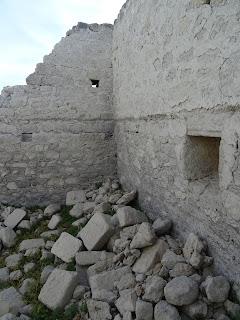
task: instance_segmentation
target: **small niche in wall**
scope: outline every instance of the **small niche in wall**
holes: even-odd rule
[[[91,80],[92,88],[98,88],[100,83],[100,80],[89,79]]]
[[[184,158],[184,162],[185,172],[188,180],[192,181],[208,177],[218,177],[219,161],[219,151],[221,139],[220,137],[193,136],[187,136],[187,141],[185,147]]]
[[[31,142],[32,140],[32,133],[22,133],[21,137],[21,141],[24,142]]]

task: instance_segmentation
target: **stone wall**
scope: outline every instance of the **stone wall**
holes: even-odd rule
[[[213,255],[218,269],[233,279],[239,277],[240,215],[240,153],[239,148],[240,126],[240,0],[129,0],[123,7],[115,24],[113,42],[114,98],[115,117],[117,121],[116,128],[116,137],[118,153],[118,170],[121,181],[126,188],[132,187],[138,189],[140,205],[152,217],[168,215],[175,221],[176,230],[183,238],[190,231],[196,232],[208,241],[210,251]]]
[[[57,44],[51,54],[44,57],[43,63],[38,64],[34,73],[27,78],[27,86],[5,87],[0,98],[0,201],[24,205],[43,204],[49,201],[62,201],[67,191],[87,186],[94,181],[100,180],[104,177],[115,175],[116,168],[115,163],[115,146],[113,138],[112,95],[112,25],[90,25],[79,23]]]

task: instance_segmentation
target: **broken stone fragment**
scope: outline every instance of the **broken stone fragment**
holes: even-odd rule
[[[116,282],[115,285],[119,291],[125,290],[127,289],[134,288],[136,284],[136,281],[134,275],[131,273],[126,273],[128,274],[124,274],[121,278],[120,281]]]
[[[204,301],[198,300],[200,301],[197,301],[192,304],[185,306],[182,307],[182,311],[192,319],[206,319],[208,311],[208,307],[206,303]]]
[[[13,229],[23,220],[26,215],[26,211],[21,209],[15,209],[4,221],[5,226]]]
[[[67,193],[66,198],[66,205],[68,206],[75,205],[77,203],[81,203],[86,201],[86,195],[84,190],[79,190],[75,191],[71,191]]]
[[[109,259],[113,259],[114,255],[115,257],[114,253],[103,251],[82,251],[76,254],[76,263],[81,266],[89,266],[95,264],[100,261],[104,261]]]
[[[134,200],[136,196],[137,192],[134,190],[130,192],[125,194],[117,201],[117,205],[124,205],[124,206],[128,204]]]
[[[152,226],[155,232],[158,236],[162,236],[163,235],[168,234],[172,226],[172,221],[168,219],[159,218],[155,220]]]
[[[61,221],[62,220],[60,215],[56,214],[57,215],[53,215],[51,218],[51,219],[48,224],[48,228],[52,230],[56,229],[58,225]]]
[[[44,215],[49,216],[49,217],[58,212],[61,210],[61,205],[59,204],[51,204],[47,206],[44,211]]]
[[[209,277],[201,284],[201,288],[203,289],[206,294],[208,301],[214,303],[220,303],[226,301],[228,297],[230,289],[230,285],[227,279],[223,276],[218,276],[216,277]]]
[[[139,224],[144,222],[148,222],[148,218],[147,217],[144,213],[133,208],[128,206],[126,206],[119,208],[117,211],[117,215],[119,222],[119,226],[121,227],[125,227],[134,225]]]
[[[14,246],[16,241],[16,234],[13,229],[12,229],[8,227],[0,229],[0,239],[2,242],[4,247],[5,247],[9,248]]]
[[[177,308],[169,304],[165,301],[159,301],[155,307],[154,312],[154,319],[157,320],[181,320],[181,318],[178,312]]]
[[[18,229],[23,229],[30,230],[31,228],[31,224],[29,220],[22,220],[18,225]]]
[[[107,243],[110,238],[114,232],[114,229],[111,223],[111,216],[99,213],[95,213],[93,216],[86,225],[80,232],[79,235],[83,242],[85,246],[89,251],[94,250],[101,250]]]
[[[9,270],[6,266],[5,268],[0,268],[0,284],[3,283],[8,282],[9,280]]]
[[[24,305],[25,305],[23,301],[22,296],[14,287],[11,287],[0,291],[0,302],[4,302],[7,306],[8,305],[9,312],[14,313],[12,314],[17,314]]]
[[[152,320],[153,318],[153,307],[152,303],[140,300],[139,299],[136,303],[136,320]]]
[[[195,271],[192,266],[188,265],[190,264],[182,263],[177,263],[172,270],[169,271],[169,273],[170,277],[175,278],[173,277],[186,276],[190,276],[194,274],[195,272]]]
[[[146,273],[154,267],[156,263],[160,262],[164,254],[168,248],[168,247],[167,243],[163,240],[159,239],[156,243],[156,244],[150,247],[145,248],[140,256],[135,263],[132,268],[135,273]]]
[[[184,257],[181,255],[176,255],[173,251],[169,250],[167,250],[165,254],[163,256],[161,261],[162,265],[167,267],[170,270],[174,268],[177,263],[184,263],[185,261]]]
[[[20,254],[14,254],[7,257],[6,256],[5,263],[8,268],[15,268],[19,263],[23,257],[23,255],[19,253]]]
[[[203,251],[205,250],[205,246],[204,244],[195,234],[191,233],[188,237],[184,247],[183,249],[183,253],[185,258],[187,262],[193,266],[195,268],[200,268],[203,263],[204,259]]]
[[[40,239],[32,239],[24,240],[20,243],[19,248],[19,252],[25,251],[31,249],[35,249],[44,248],[45,246],[45,241],[43,239],[39,238]]]
[[[166,286],[167,282],[162,278],[156,275],[155,275],[147,278],[145,285],[145,292],[143,296],[143,299],[150,302],[156,303],[160,301],[163,298],[164,294],[164,287]]]
[[[115,304],[118,310],[122,315],[127,312],[135,312],[136,308],[137,295],[134,289],[128,289],[120,292],[120,297],[116,300]]]
[[[59,238],[54,244],[51,250],[51,254],[52,253],[59,258],[65,262],[68,263],[74,258],[76,254],[82,247],[82,241],[65,232],[63,232]]]
[[[156,237],[154,232],[152,228],[150,223],[145,222],[140,225],[140,226],[137,233],[134,237],[130,245],[130,248],[133,249],[137,249],[144,248],[150,246],[154,244],[156,240]]]
[[[69,214],[73,217],[77,218],[77,219],[82,217],[84,215],[83,208],[83,203],[77,203],[77,205],[76,203],[70,211]]]
[[[194,302],[195,302],[198,297],[199,293],[198,284],[190,278],[185,276],[180,276],[182,277],[177,277],[172,280],[165,286],[164,290],[164,294],[167,302],[173,305],[178,306],[188,305],[193,303]]]
[[[74,290],[78,284],[78,277],[76,272],[72,272],[58,269],[54,269],[49,276],[46,282],[42,288],[38,297],[39,301],[46,305],[49,309],[54,310],[58,308],[64,308],[68,303],[72,297]]]
[[[90,320],[111,320],[112,318],[112,316],[110,312],[110,307],[108,303],[100,301],[96,301],[91,299],[87,301],[87,306],[90,318],[92,319]]]

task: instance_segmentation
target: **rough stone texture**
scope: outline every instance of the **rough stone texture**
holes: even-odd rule
[[[21,221],[26,215],[26,211],[25,211],[21,209],[15,209],[4,221],[5,226],[14,229]]]
[[[143,222],[147,222],[148,220],[145,214],[142,212],[132,207],[128,206],[126,206],[119,208],[117,211],[117,215],[119,222],[120,227],[125,227],[133,225],[142,223]]]
[[[208,241],[210,254],[214,257],[217,270],[224,273],[234,280],[238,277],[240,260],[239,251],[240,240],[239,213],[240,202],[239,191],[240,180],[239,151],[240,121],[239,113],[240,97],[239,93],[240,77],[240,27],[239,20],[240,4],[239,0],[211,1],[211,6],[205,1],[129,0],[122,9],[114,26],[113,44],[114,106],[116,122],[115,134],[118,153],[118,173],[124,187],[128,190],[136,189],[141,207],[154,219],[160,216],[165,218],[165,212],[173,222],[176,230],[184,238],[192,231]]]
[[[114,254],[109,252],[103,251],[83,251],[76,254],[76,263],[81,266],[87,266],[95,264],[100,261],[104,261],[110,259],[114,257]]]
[[[4,201],[24,205],[48,204],[58,202],[63,203],[66,192],[88,186],[95,180],[103,181],[103,177],[115,175],[116,170],[115,145],[113,138],[112,79],[112,25],[104,24],[102,25],[88,25],[84,28],[75,28],[55,46],[51,54],[44,57],[43,62],[38,64],[34,73],[27,78],[27,85],[8,87],[4,88],[0,97],[0,121],[1,125],[0,144],[1,181],[0,186],[0,202]],[[93,88],[91,80],[100,80],[98,88]]]
[[[52,253],[65,262],[71,262],[71,261],[75,256],[82,246],[82,241],[65,232],[62,232],[60,237],[59,238],[54,244],[51,250],[51,254]]]
[[[155,275],[148,278],[146,282],[145,287],[143,298],[144,300],[156,303],[160,301],[163,298],[164,294],[164,287],[166,286],[167,282],[159,276]]]
[[[0,301],[5,303],[8,304],[9,312],[16,314],[19,312],[20,308],[24,306],[24,303],[21,294],[20,295],[14,287],[10,287],[10,288],[0,291]]]
[[[90,316],[92,320],[111,320],[112,318],[110,311],[110,306],[105,302],[92,300],[88,300],[87,303],[88,311]]]
[[[87,224],[80,232],[79,235],[83,242],[85,246],[88,250],[101,250],[108,241],[112,235],[114,231],[114,229],[111,223],[111,216],[99,213],[95,213],[94,215]]]
[[[179,314],[177,309],[173,306],[169,304],[165,301],[161,301],[155,306],[154,313],[154,319],[157,320],[181,320],[181,318]]]
[[[151,303],[139,300],[136,303],[136,319],[139,320],[152,320],[153,318],[153,307]]]
[[[45,241],[43,239],[39,238],[40,239],[30,239],[24,240],[20,243],[19,248],[20,253],[22,251],[23,251],[34,249],[44,248],[45,244]]]
[[[230,288],[230,285],[228,281],[225,277],[221,276],[216,276],[218,277],[208,277],[201,285],[205,292],[209,301],[212,302],[223,302],[226,300],[227,300]]]
[[[74,291],[74,290],[78,283],[77,279],[78,277],[76,272],[72,272],[58,269],[55,269],[49,276],[46,282],[42,288],[39,295],[38,299],[50,309],[53,310],[57,308],[63,308],[70,300]]]

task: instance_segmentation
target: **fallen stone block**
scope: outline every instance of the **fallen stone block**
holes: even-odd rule
[[[4,221],[5,226],[13,229],[23,220],[26,215],[26,211],[21,209],[15,209]]]
[[[163,297],[164,295],[164,287],[166,286],[167,282],[162,278],[156,275],[153,276],[149,277],[148,277],[145,284],[145,288],[143,298],[144,300],[155,303],[159,302]]]
[[[130,248],[133,249],[137,249],[144,248],[150,246],[154,244],[156,240],[156,237],[154,232],[152,228],[150,223],[145,222],[140,225],[140,226],[130,245]]]
[[[209,277],[201,284],[201,288],[205,291],[208,301],[214,303],[220,303],[226,301],[228,297],[230,289],[230,285],[227,279],[223,276],[219,276],[215,277]]]
[[[109,259],[113,259],[114,255],[115,257],[114,253],[103,251],[83,251],[76,254],[76,263],[81,266],[89,266],[97,263],[100,261],[104,261]]]
[[[204,255],[202,255],[203,251],[204,251],[205,247],[204,243],[201,241],[200,240],[195,234],[191,233],[188,237],[183,249],[183,254],[187,262],[195,268],[200,268],[203,263],[204,259]]]
[[[48,224],[48,228],[52,230],[56,229],[58,225],[61,221],[62,220],[60,215],[56,214],[55,216],[54,214]]]
[[[49,309],[54,310],[58,308],[64,308],[69,302],[72,297],[74,290],[78,284],[78,277],[76,272],[72,272],[58,269],[54,269],[49,276],[46,282],[42,288],[38,297],[39,301],[46,305]]]
[[[145,248],[140,256],[135,263],[132,268],[135,273],[146,273],[155,266],[156,263],[160,262],[164,254],[168,248],[168,244],[164,241],[160,239],[156,242],[156,244],[150,247]]]
[[[129,206],[125,206],[120,208],[117,210],[117,215],[119,222],[119,226],[121,227],[125,227],[134,225],[139,224],[144,222],[148,222],[148,218],[147,217],[144,213],[133,208]]]
[[[54,244],[51,250],[51,253],[55,255],[62,260],[67,263],[71,261],[75,256],[78,251],[82,248],[82,241],[65,232],[63,232],[60,236],[59,238]]]
[[[32,239],[24,240],[20,243],[19,248],[19,252],[25,251],[31,249],[35,249],[44,248],[45,246],[45,241],[43,239],[39,238],[40,239]]]
[[[91,299],[87,301],[87,306],[90,318],[92,319],[90,320],[111,320],[112,318],[112,316],[110,312],[110,307],[108,303],[100,301],[96,301]]]
[[[93,216],[86,225],[80,232],[79,234],[85,246],[89,251],[94,250],[100,250],[105,246],[112,235],[114,233],[114,229],[111,223],[111,216],[99,213],[95,213]]]
[[[77,203],[85,202],[86,200],[86,195],[84,190],[78,190],[74,191],[71,191],[67,193],[66,198],[66,205],[68,206],[75,205]]]

